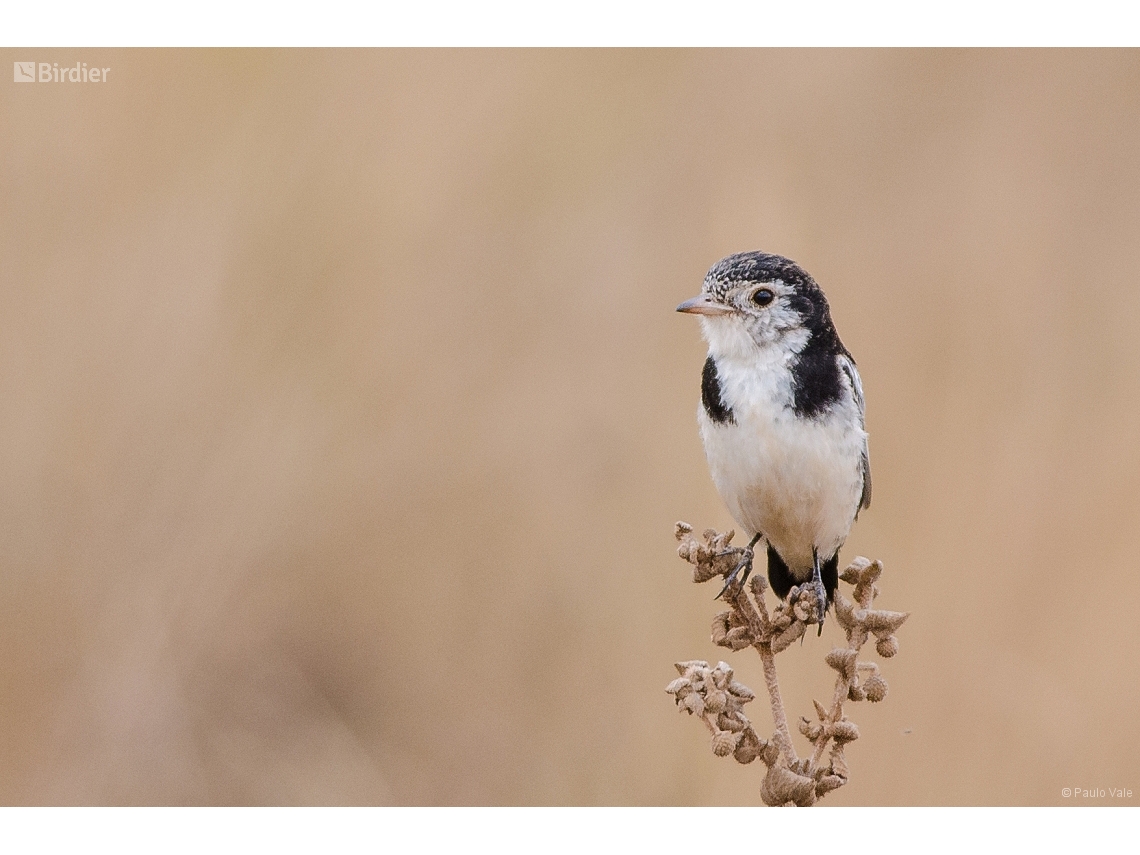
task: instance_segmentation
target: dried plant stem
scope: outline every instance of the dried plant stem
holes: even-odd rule
[[[760,577],[754,577],[751,586],[759,608],[753,605],[741,585],[731,595],[731,604],[747,618],[750,629],[757,640],[753,645],[759,654],[764,672],[766,688],[769,696],[775,728],[774,738],[788,766],[792,766],[798,761],[779,688],[774,655],[771,644],[771,639],[773,632],[763,595],[764,586]]]
[[[909,615],[872,608],[882,564],[857,557],[839,578],[854,587],[852,603],[836,590],[834,617],[847,634],[847,647],[830,650],[824,661],[837,672],[831,705],[827,708],[813,701],[818,721],[801,718],[798,729],[814,746],[809,759],[797,757],[778,682],[775,657],[803,636],[818,614],[813,590],[793,588],[770,614],[765,599],[766,581],[757,574],[747,588],[736,582],[724,593],[731,610],[717,615],[712,628],[713,643],[736,651],[753,646],[761,659],[775,730],[770,740],[760,739],[742,708],[755,697],[749,688],[733,680],[732,667],[721,661],[714,669],[702,659],[675,663],[681,676],[666,688],[682,710],[698,716],[712,735],[712,749],[719,756],[731,755],[745,765],[759,757],[768,768],[761,786],[761,797],[766,804],[808,806],[849,780],[844,747],[859,737],[858,727],[843,714],[845,701],[882,701],[888,690],[876,663],[857,661],[864,645],[873,634],[879,655],[889,659],[899,651],[894,633]],[[691,526],[678,522],[676,530],[680,556],[694,566],[693,577],[697,583],[731,573],[742,550],[729,546],[733,533],[704,532],[704,544],[691,537]],[[861,683],[860,672],[869,675]]]
[[[770,642],[759,642],[755,646],[759,653],[764,671],[766,687],[769,695],[775,727],[774,738],[789,767],[794,766],[798,760],[792,740],[779,688],[775,665],[775,661]]]
[[[843,714],[843,702],[848,696],[853,682],[840,672],[836,678],[832,704],[825,720],[828,724],[833,724],[841,719]],[[817,741],[808,767],[809,773],[813,773],[819,768],[824,753],[830,740],[830,736],[822,736]],[[861,646],[852,648],[849,643],[848,649],[852,649],[858,652]]]

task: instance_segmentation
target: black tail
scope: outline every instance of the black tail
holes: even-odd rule
[[[781,599],[786,599],[791,587],[796,583],[787,565],[773,547],[769,544],[767,548],[768,558],[768,579],[773,592]],[[834,594],[838,586],[838,553],[821,562],[820,568],[822,581],[825,589],[828,608],[834,599]]]

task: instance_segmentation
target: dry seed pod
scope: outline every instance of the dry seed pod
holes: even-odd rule
[[[864,608],[869,608],[871,604],[878,594],[878,589],[872,582],[861,582],[855,586],[852,593],[855,600]]]
[[[800,775],[806,776],[810,776],[809,768],[810,762],[808,758],[801,758],[789,766],[790,770]]]
[[[701,562],[694,566],[692,575],[694,583],[703,583],[721,574],[712,563]]]
[[[863,618],[863,622],[866,627],[878,636],[882,637],[896,631],[909,617],[908,613],[880,610],[868,610]]]
[[[759,758],[768,766],[775,765],[779,758],[779,749],[774,740],[760,740],[761,748]]]
[[[723,661],[718,661],[717,665],[713,670],[713,680],[716,685],[721,688],[726,687],[733,676],[734,672],[731,666],[727,663]]]
[[[689,712],[690,714],[703,715],[705,707],[704,702],[699,693],[693,692],[686,695],[681,702],[681,707]]]
[[[718,714],[724,711],[727,703],[727,693],[716,689],[706,692],[705,701],[705,710],[712,714]]]
[[[777,806],[792,802],[800,806],[809,806],[815,802],[815,783],[812,779],[796,773],[780,765],[774,765],[769,767],[761,786],[761,799],[770,806]]]
[[[774,638],[771,643],[771,649],[774,655],[780,653],[804,635],[806,628],[804,623],[796,622],[791,624]]]
[[[709,666],[707,661],[699,660],[690,660],[674,663],[674,666],[682,676],[688,676],[686,672],[691,670],[704,669],[708,669]]]
[[[897,654],[899,650],[899,643],[896,636],[891,635],[884,638],[880,638],[876,643],[876,649],[879,654],[885,658],[890,658]]]
[[[862,558],[862,562],[856,576],[855,584],[871,585],[882,575],[883,567],[879,560],[872,561]],[[849,566],[854,566],[858,558]]]
[[[748,725],[747,719],[741,720],[735,715],[723,712],[718,715],[716,725],[719,730],[728,730],[738,733],[744,731]]]
[[[855,675],[857,655],[857,651],[847,648],[835,648],[825,656],[825,662],[831,667],[848,680],[852,680]]]
[[[862,573],[873,563],[868,559],[862,556],[856,556],[842,573],[839,578],[843,581],[849,584],[856,584],[859,580]]]
[[[831,791],[837,789],[845,783],[845,780],[835,775],[825,775],[819,779],[816,785],[816,790],[817,796],[822,796]]]
[[[813,611],[810,611],[804,603],[804,598],[797,601],[793,608],[793,613],[796,619],[805,623],[811,622],[814,616]]]
[[[740,734],[729,731],[718,731],[712,738],[712,748],[714,755],[722,757],[727,756],[734,752],[740,739]]]
[[[843,749],[843,744],[837,742],[832,748],[830,754],[830,767],[831,773],[844,779],[845,780],[849,779],[849,770],[845,760]]]
[[[670,694],[679,694],[683,689],[687,689],[691,688],[691,681],[683,677],[680,677],[671,682],[667,687],[665,691]]]
[[[767,746],[766,742],[760,740],[752,728],[748,727],[742,732],[741,737],[734,752],[734,757],[740,764],[748,764],[757,758]]]
[[[801,716],[798,726],[801,733],[810,741],[814,743],[819,737],[823,731],[822,727],[817,723],[810,722],[806,718]]]
[[[872,702],[880,702],[886,697],[888,689],[886,681],[881,677],[877,675],[873,675],[866,680],[864,687],[867,699]]]
[[[836,743],[840,744],[853,741],[859,738],[859,732],[857,726],[852,722],[846,719],[843,719],[831,725],[831,734]]]
[[[845,630],[850,630],[855,627],[856,621],[854,615],[854,604],[849,601],[837,591],[834,600],[836,618],[841,627]]]
[[[752,701],[756,696],[746,685],[732,680],[727,687],[728,692],[739,698],[744,702]]]
[[[739,650],[752,645],[751,630],[747,627],[742,626],[733,628],[727,632],[722,646],[727,646],[734,650]]]
[[[848,699],[852,701],[857,702],[864,700],[867,696],[864,688],[852,683],[848,692]]]
[[[714,644],[719,645],[724,641],[729,628],[729,612],[723,612],[716,615],[713,621],[711,629],[711,639]]]

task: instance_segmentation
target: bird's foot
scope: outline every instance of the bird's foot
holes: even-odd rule
[[[736,581],[739,575],[741,586],[745,583],[752,570],[754,558],[754,546],[762,536],[758,534],[752,538],[748,545],[741,550],[741,557],[735,568],[726,576],[724,586],[714,599],[720,599]]]
[[[720,599],[736,581],[738,576],[740,576],[740,584],[744,584],[751,572],[754,559],[754,551],[751,547],[747,547],[742,550],[741,557],[735,568],[726,576],[724,585],[721,590],[714,599]]]
[[[818,625],[817,637],[822,635],[823,628],[827,605],[827,598],[825,589],[822,581],[819,564],[817,560],[814,569],[812,583],[812,589],[816,599],[816,606]]]

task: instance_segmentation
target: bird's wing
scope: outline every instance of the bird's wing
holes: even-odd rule
[[[839,365],[849,380],[860,417],[860,426],[865,429],[865,401],[860,376],[853,360],[845,354],[841,354],[838,358]],[[867,442],[864,438],[862,453],[862,462],[863,485],[859,509],[870,508],[872,485]]]

